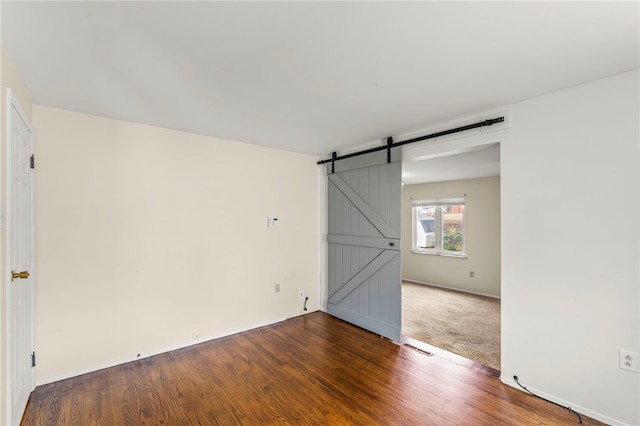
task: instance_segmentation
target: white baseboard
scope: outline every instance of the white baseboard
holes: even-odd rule
[[[210,336],[160,349],[147,353],[143,353],[137,356],[124,358],[112,361],[93,367],[77,370],[57,376],[43,378],[36,381],[36,386],[47,384],[94,372],[119,365],[157,355],[167,352],[188,347],[209,341],[239,333],[274,324],[284,321],[285,317],[275,320],[251,325],[251,326],[233,330],[219,334]]]
[[[564,406],[569,407],[574,411],[580,414],[591,418],[612,426],[632,426],[623,422],[622,422],[600,413],[557,397],[553,395],[548,394],[543,391],[527,386],[527,389],[539,396]],[[501,382],[518,390],[524,392],[521,387],[517,384],[513,378],[501,376],[500,378]]]
[[[464,289],[442,285],[425,282],[415,280],[411,279],[402,278],[402,281],[410,282],[412,283],[424,285],[441,288],[460,292],[472,294],[498,299],[502,298],[499,296],[478,292],[473,291]]]
[[[314,308],[316,309],[305,311],[303,311],[293,315],[286,318],[286,320],[295,318],[299,317],[315,312],[320,311],[320,308]]]

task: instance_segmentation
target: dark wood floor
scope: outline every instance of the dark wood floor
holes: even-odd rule
[[[573,425],[577,423],[573,414],[503,384],[491,374],[471,369],[435,354],[431,357],[409,346],[401,346],[319,312],[315,312],[280,323],[66,380],[38,387],[32,394],[22,425],[269,425],[274,424],[375,425]],[[601,424],[585,418],[584,425]]]

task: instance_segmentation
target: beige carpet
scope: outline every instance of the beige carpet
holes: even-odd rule
[[[498,299],[418,284],[402,282],[402,298],[403,308],[402,331],[404,335],[500,370],[500,300]]]

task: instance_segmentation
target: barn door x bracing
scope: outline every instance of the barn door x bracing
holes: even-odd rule
[[[339,318],[398,342],[401,335],[401,274],[400,245],[401,171],[400,152],[392,149],[390,155],[384,151],[377,152],[338,161],[328,165],[328,313]]]

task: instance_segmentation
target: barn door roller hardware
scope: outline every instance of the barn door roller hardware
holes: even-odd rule
[[[391,150],[393,146],[393,139],[392,137],[388,137],[387,140],[387,147],[386,145],[387,153],[387,163],[390,163],[391,161]]]
[[[496,117],[498,118],[489,119],[463,126],[438,132],[431,134],[414,138],[408,140],[397,142],[393,142],[393,137],[388,137],[385,145],[364,150],[348,154],[341,156],[337,156],[337,152],[333,152],[330,159],[321,160],[316,163],[319,165],[327,163],[332,163],[332,174],[335,169],[335,162],[339,160],[345,159],[383,150],[387,150],[387,161],[390,162],[390,157],[391,149],[400,146],[412,143],[456,133],[481,127],[490,126],[497,123],[504,122],[504,117]]]

